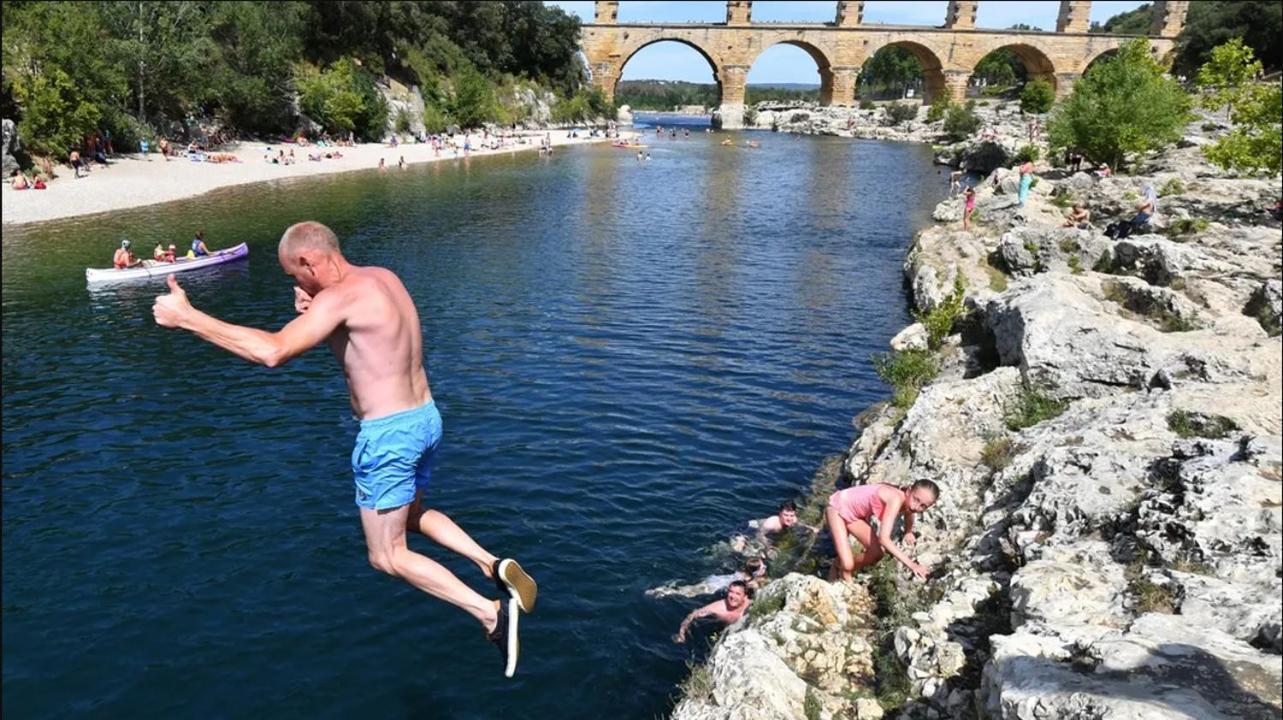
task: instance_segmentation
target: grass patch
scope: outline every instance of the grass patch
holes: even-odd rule
[[[1175,410],[1167,415],[1167,424],[1170,431],[1183,438],[1192,438],[1197,437],[1211,439],[1223,439],[1232,433],[1240,430],[1239,426],[1232,420],[1226,417],[1217,415],[1210,415],[1182,410]]]
[[[933,379],[939,373],[939,362],[932,351],[925,349],[909,349],[903,351],[874,355],[873,362],[876,373],[893,387],[892,405],[905,411],[912,406],[922,387]]]
[[[1140,613],[1156,612],[1170,614],[1174,613],[1179,605],[1171,585],[1159,585],[1154,583],[1149,579],[1144,562],[1138,560],[1127,567],[1125,574],[1127,578],[1129,590],[1135,601],[1135,608]]]
[[[1160,194],[1163,196],[1179,195],[1185,192],[1185,186],[1179,178],[1171,178],[1161,187]]]
[[[1112,253],[1109,249],[1105,249],[1101,254],[1093,265],[1092,270],[1096,272],[1105,273],[1111,273],[1114,261]]]
[[[1139,196],[1136,191],[1128,189],[1124,192],[1122,196],[1125,201],[1133,202],[1139,199]]]
[[[1077,252],[1080,248],[1077,239],[1071,238],[1063,238],[1058,245],[1060,251],[1067,254]]]
[[[1060,194],[1053,195],[1051,199],[1052,204],[1059,208],[1066,209],[1072,206],[1074,202],[1074,198],[1069,193],[1058,193]]]
[[[1014,454],[1014,443],[1012,439],[1004,435],[993,435],[988,437],[981,451],[981,462],[995,472],[999,472],[1009,466]]]
[[[820,720],[822,711],[821,704],[813,688],[809,684],[805,693],[804,706],[804,714],[807,720]]]
[[[679,686],[680,696],[686,699],[703,702],[711,701],[714,684],[711,672],[707,666],[687,661],[688,674]]]
[[[879,563],[874,567],[869,587],[877,605],[876,643],[874,650],[874,668],[877,698],[885,710],[892,711],[905,704],[911,695],[912,687],[906,668],[893,647],[896,629],[910,620],[912,613],[920,609],[912,600],[901,595],[896,582],[895,570],[898,565],[893,558],[885,562]]]
[[[1105,299],[1115,302],[1126,311],[1150,320],[1161,332],[1168,333],[1196,330],[1200,327],[1197,317],[1187,317],[1173,311],[1168,307],[1143,293],[1132,292],[1121,282],[1107,282],[1103,288]]]
[[[988,276],[989,284],[989,288],[995,292],[1005,292],[1008,288],[1009,284],[1007,275],[1003,271],[987,263],[985,267]]]
[[[1004,423],[1010,431],[1019,431],[1060,415],[1068,406],[1068,401],[1057,399],[1044,391],[1025,383],[1016,397],[1005,406]]]
[[[965,293],[965,282],[960,274],[955,277],[954,289],[950,296],[946,298],[935,307],[926,312],[914,312],[915,319],[926,328],[928,335],[928,345],[931,350],[938,350],[947,336],[952,332],[955,323],[964,313],[963,300]]]
[[[1070,269],[1071,274],[1080,275],[1084,273],[1079,257],[1076,255],[1071,255],[1067,261],[1068,266]]]
[[[749,605],[748,612],[751,620],[757,620],[768,617],[782,610],[785,604],[785,600],[783,593],[777,592],[763,597],[760,596]]]
[[[1209,221],[1203,218],[1183,218],[1175,221],[1168,226],[1165,232],[1169,237],[1175,237],[1203,232],[1209,227]]]

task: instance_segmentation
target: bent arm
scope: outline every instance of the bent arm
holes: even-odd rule
[[[309,311],[300,315],[275,333],[225,322],[194,308],[179,326],[248,361],[271,368],[278,367],[309,350],[329,337],[345,319],[342,305],[335,295],[320,293],[311,303]]]
[[[698,619],[712,614],[714,605],[707,605],[688,614],[681,624],[676,637],[679,642],[683,642],[691,623]]]
[[[879,523],[879,541],[885,551],[912,571],[916,565],[891,537],[896,518],[900,511],[902,500],[897,498],[891,501],[886,501],[883,513]]]

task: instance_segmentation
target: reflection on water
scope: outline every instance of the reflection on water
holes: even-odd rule
[[[234,188],[178,203],[4,232],[3,242],[4,714],[9,717],[375,716],[649,718],[666,712],[690,650],[669,641],[689,602],[645,597],[644,590],[672,580],[688,583],[723,567],[704,550],[801,489],[821,459],[849,443],[849,418],[886,392],[866,361],[907,320],[899,271],[906,245],[942,189],[918,181],[931,168],[929,148],[761,134],[762,148],[720,147],[721,134],[647,140],[653,160],[603,146],[428,164],[397,173],[370,172]],[[318,219],[336,229],[352,262],[386,265],[401,275],[420,309],[433,392],[444,416],[445,436],[429,497],[489,548],[517,555],[541,583],[540,608],[522,622],[522,664],[514,681],[501,677],[499,658],[467,617],[369,569],[354,509],[347,460],[354,431],[342,376],[328,352],[317,350],[276,371],[255,367],[186,334],[155,327],[150,309],[164,279],[86,290],[83,268],[107,265],[120,239],[183,243],[200,227],[214,248],[249,242],[248,260],[178,276],[195,305],[231,322],[276,329],[294,317],[291,283],[278,266],[274,245],[286,226],[303,219]],[[412,539],[482,592],[491,590],[472,566]]]

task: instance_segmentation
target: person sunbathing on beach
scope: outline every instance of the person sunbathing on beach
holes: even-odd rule
[[[433,483],[432,460],[441,442],[442,422],[425,373],[422,325],[415,302],[396,273],[381,267],[351,265],[341,252],[337,237],[327,226],[309,221],[289,226],[278,244],[278,258],[285,273],[294,279],[294,308],[299,315],[277,332],[230,324],[194,308],[173,274],[167,279],[169,292],[156,298],[152,312],[158,326],[185,330],[248,361],[271,368],[281,366],[321,344],[328,344],[342,368],[352,409],[361,424],[351,462],[355,483],[354,494],[371,566],[468,612],[502,653],[507,677],[514,675],[519,654],[517,611],[532,612],[537,598],[537,584],[513,558],[501,558],[485,550],[443,512],[423,506],[422,495]],[[407,532],[420,533],[473,562],[498,590],[503,601],[487,598],[466,585],[451,570],[408,547]],[[384,618],[401,633],[414,618]],[[270,547],[259,550],[265,559],[273,556]]]
[[[29,189],[29,183],[24,173],[18,171],[14,176],[12,182],[12,188],[15,190],[24,190]]]
[[[831,494],[825,514],[837,554],[837,561],[832,567],[830,579],[851,580],[854,572],[876,564],[885,554],[889,554],[918,576],[926,580],[930,570],[910,558],[891,537],[897,518],[904,518],[903,543],[910,548],[917,542],[913,532],[915,515],[935,505],[940,493],[938,486],[930,480],[920,480],[908,487],[898,487],[884,482],[850,487]],[[850,536],[858,540],[865,550],[858,555],[854,554],[849,541]],[[873,529],[873,522],[877,522],[877,534]]]
[[[685,643],[689,626],[696,620],[707,617],[712,617],[725,625],[729,625],[739,620],[752,602],[748,597],[748,589],[746,583],[739,581],[734,581],[729,586],[725,597],[695,610],[688,614],[681,624],[677,633],[674,637],[674,641],[680,644]]]
[[[745,561],[743,568],[733,573],[712,575],[697,583],[686,585],[678,585],[671,583],[647,590],[645,594],[650,597],[664,597],[679,596],[692,598],[718,593],[728,589],[731,583],[739,581],[755,591],[766,579],[766,564],[762,557],[752,557]]]

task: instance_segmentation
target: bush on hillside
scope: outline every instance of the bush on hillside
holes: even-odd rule
[[[322,72],[307,64],[300,65],[296,73],[296,82],[299,94],[299,104],[302,111],[329,131],[341,134],[353,132],[362,139],[370,141],[381,140],[386,129],[389,110],[386,102],[375,86],[372,78],[350,58],[342,58]]]
[[[1105,162],[1116,168],[1122,167],[1128,155],[1135,155],[1169,146],[1177,141],[1190,117],[1190,100],[1175,80],[1167,76],[1157,62],[1150,57],[1148,40],[1138,39],[1125,44],[1115,56],[1097,61],[1075,85],[1072,93],[1053,113],[1047,125],[1051,146],[1057,153],[1071,147],[1081,149],[1088,160],[1096,163]]]
[[[926,117],[926,121],[934,123],[943,119],[952,106],[951,102],[946,98],[939,98],[930,105]]]
[[[888,104],[886,108],[887,115],[894,126],[916,118],[918,111],[918,107],[910,103],[901,103],[897,102]]]
[[[1026,84],[1020,96],[1020,106],[1023,113],[1040,114],[1050,111],[1055,99],[1054,89],[1048,81],[1041,79],[1036,79]]]
[[[1283,163],[1283,140],[1280,123],[1283,118],[1283,91],[1278,82],[1258,83],[1255,79],[1264,70],[1253,52],[1241,39],[1235,38],[1213,49],[1210,60],[1199,70],[1197,82],[1205,91],[1201,104],[1208,110],[1228,109],[1233,128],[1213,144],[1203,148],[1204,156],[1221,167],[1251,173],[1263,170],[1273,175],[1279,174]]]
[[[964,106],[954,106],[950,108],[945,117],[943,129],[950,140],[956,142],[966,139],[975,133],[981,127],[981,120],[976,114],[974,108],[974,102],[969,102]]]

